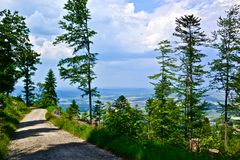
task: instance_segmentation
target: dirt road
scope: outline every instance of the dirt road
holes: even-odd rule
[[[110,160],[121,159],[104,150],[98,148],[88,143],[83,140],[73,136],[67,132],[57,129],[54,125],[50,124],[45,120],[45,116],[46,110],[42,109],[34,109],[23,119],[19,125],[15,136],[11,143],[10,147],[10,151],[8,159],[13,160],[17,159],[26,160],[106,160],[104,159]]]

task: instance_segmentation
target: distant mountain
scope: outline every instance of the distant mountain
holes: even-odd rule
[[[137,104],[141,107],[145,107],[145,102],[148,98],[152,97],[154,93],[154,89],[144,88],[101,88],[99,89],[101,96],[100,100],[104,102],[108,101],[112,102],[120,96],[123,95],[127,98],[128,98],[132,106],[136,105]],[[80,90],[76,89],[58,89],[57,92],[59,99],[59,105],[64,109],[65,109],[70,105],[72,100],[76,100],[80,107],[80,111],[84,112],[89,110],[88,109],[88,101],[87,97],[83,98],[81,97],[82,93]],[[218,102],[223,102],[224,96],[225,95],[221,92],[214,92],[212,91],[207,93],[208,96],[204,97],[203,100],[207,101],[210,105],[207,107],[205,112],[210,120],[213,121],[218,117],[219,117],[222,112],[220,106],[219,108]],[[17,96],[21,94],[22,87],[16,87],[15,91],[12,93]]]

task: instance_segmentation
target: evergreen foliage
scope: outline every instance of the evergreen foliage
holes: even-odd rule
[[[99,100],[98,100],[94,102],[96,103],[95,104],[93,112],[93,118],[96,120],[97,124],[98,125],[99,125],[101,120],[102,120],[102,116],[104,111],[103,108],[104,110],[104,103]]]
[[[24,93],[26,105],[28,106],[32,105],[35,99],[35,98],[34,89],[35,91],[34,83],[31,78],[33,75],[34,77],[35,72],[37,69],[35,65],[39,63],[40,63],[40,54],[39,54],[34,51],[30,49],[32,48],[28,48],[21,52],[21,53],[18,59],[19,69],[21,74],[24,78],[23,83],[24,81]]]
[[[207,41],[205,33],[201,31],[200,22],[201,19],[192,15],[186,15],[176,19],[176,26],[174,35],[180,39],[176,48],[179,53],[181,65],[179,67],[180,77],[179,75],[178,82],[179,80],[178,93],[181,100],[182,98],[181,104],[183,108],[184,112],[184,116],[185,136],[186,138],[190,138],[198,136],[199,130],[202,126],[204,118],[203,110],[206,103],[202,103],[201,100],[207,90],[202,87],[202,83],[204,82],[204,75],[208,72],[204,71],[204,67],[201,63],[203,58],[207,56],[199,51],[199,47],[203,46]]]
[[[181,123],[180,110],[179,106],[177,106],[176,102],[171,98],[167,99],[166,104],[165,102],[164,106],[162,102],[163,101],[151,98],[147,100],[145,109],[147,113],[146,117],[148,124],[148,139],[157,139],[161,141],[163,143],[168,143],[172,144],[183,145],[184,144],[184,140],[182,136],[181,127]]]
[[[50,69],[45,79],[45,81],[43,85],[42,83],[43,91],[42,100],[44,105],[47,107],[48,106],[56,106],[58,101],[58,98],[56,92],[56,87],[57,87],[56,83],[56,79],[54,74],[52,70]]]
[[[144,119],[142,111],[130,107],[130,103],[129,102],[124,96],[120,96],[112,105],[114,107],[109,106],[108,105],[107,110],[104,116],[104,124],[107,129],[114,135],[127,135],[134,138],[144,138],[140,136],[142,134],[143,128]]]
[[[163,141],[168,137],[169,138],[174,131],[177,131],[176,128],[179,125],[180,109],[174,101],[173,98],[169,98],[170,94],[174,93],[174,81],[176,81],[175,75],[176,69],[176,60],[173,56],[168,54],[175,53],[171,48],[170,41],[165,40],[158,43],[159,47],[155,50],[160,52],[160,56],[157,57],[158,62],[160,65],[160,73],[154,75],[149,77],[152,80],[157,80],[157,83],[152,83],[154,86],[155,94],[154,99],[150,99],[148,100],[145,108],[148,114],[148,121],[149,125],[148,127],[149,131],[148,136],[151,140],[151,137],[157,137]]]
[[[157,60],[160,65],[160,73],[148,77],[152,80],[156,80],[159,82],[157,83],[151,83],[154,85],[155,93],[155,98],[162,101],[163,106],[164,106],[167,100],[168,97],[169,99],[169,95],[173,93],[174,91],[174,81],[176,80],[175,76],[176,68],[176,59],[172,57],[174,56],[172,55],[168,55],[175,52],[171,49],[170,41],[166,40],[159,42],[159,48],[155,49],[155,51],[159,51],[160,52],[160,56],[156,57]]]
[[[113,108],[114,107],[118,109],[122,109],[125,108],[130,107],[130,103],[129,102],[126,98],[126,97],[122,95],[118,97],[119,98],[115,100],[113,104]]]
[[[21,52],[25,52],[24,48],[29,44],[29,37],[28,39],[29,30],[26,25],[25,20],[25,18],[19,15],[18,12],[11,13],[11,11],[9,10],[2,10],[4,11],[0,11],[0,61],[0,93],[5,93],[9,94],[10,93],[14,90],[14,86],[17,81],[21,76],[20,72],[17,70],[19,63],[17,62],[17,58],[18,58]]]
[[[232,111],[232,115],[239,116],[240,116],[240,84],[239,86],[240,82],[240,70],[238,70],[233,79],[232,84],[231,82],[230,86],[233,90],[235,94],[233,101],[232,99],[232,105],[231,103],[232,107],[231,105],[232,108],[231,113]]]
[[[223,107],[224,115],[224,126],[225,124],[224,141],[225,147],[227,147],[227,138],[228,118],[229,111],[231,104],[230,99],[230,95],[234,89],[230,86],[236,86],[236,76],[234,76],[239,66],[240,60],[239,52],[240,50],[240,17],[240,5],[235,5],[227,11],[227,15],[225,18],[219,17],[218,24],[219,29],[213,34],[216,36],[216,40],[212,47],[216,48],[219,52],[218,55],[218,59],[215,59],[211,64],[211,69],[214,74],[213,75],[212,85],[218,90],[224,91],[224,104],[218,103]],[[235,85],[232,84],[235,79]],[[235,90],[237,91],[237,87]]]
[[[79,107],[74,99],[73,101],[72,99],[72,102],[70,106],[69,107],[66,112],[67,112],[68,116],[69,119],[73,119],[79,117],[79,113],[80,113]]]
[[[89,100],[89,106],[90,124],[92,120],[92,96],[98,96],[97,89],[92,87],[92,82],[96,77],[95,72],[94,74],[93,68],[96,62],[96,53],[92,53],[89,46],[93,43],[90,39],[97,33],[95,31],[89,28],[90,12],[88,8],[87,9],[87,4],[88,0],[68,0],[64,8],[68,12],[59,23],[60,24],[60,28],[65,30],[66,32],[60,36],[56,38],[55,44],[63,42],[67,43],[70,47],[74,47],[73,57],[64,59],[61,60],[58,65],[61,77],[64,79],[69,79],[71,84],[78,84],[79,89],[85,93],[81,96],[88,96]]]

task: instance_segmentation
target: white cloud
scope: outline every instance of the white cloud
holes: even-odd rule
[[[202,18],[203,29],[206,29],[209,34],[213,29],[212,25],[216,27],[216,20],[220,15],[224,15],[224,11],[229,8],[229,6],[235,3],[231,0],[218,0],[213,2],[209,1],[185,0],[180,1],[178,0],[167,0],[166,3],[156,8],[153,13],[148,13],[143,11],[139,12],[135,12],[135,8],[133,3],[128,3],[122,0],[121,1],[111,0],[113,1],[106,0],[98,1],[90,0],[89,6],[92,12],[93,20],[92,21],[94,29],[99,33],[95,41],[96,50],[100,50],[100,52],[113,52],[113,50],[120,50],[124,52],[133,53],[144,53],[153,50],[158,42],[163,39],[172,39],[172,34],[174,30],[175,24],[175,18],[181,16],[185,14],[195,14]],[[233,1],[237,2],[236,0]]]
[[[148,15],[145,11],[135,13],[134,3],[127,3],[124,1],[114,1],[104,0],[102,1],[89,1],[89,6],[91,10],[93,19],[92,22],[93,28],[99,33],[95,39],[96,49],[102,52],[108,52],[112,53],[113,49],[118,50],[125,52],[135,52],[136,48],[139,50],[144,50],[144,47],[139,39],[142,39],[144,35],[142,34],[145,27],[146,20],[148,19]]]
[[[48,59],[53,60],[53,59],[58,60],[62,58],[70,57],[72,54],[72,49],[67,47],[65,44],[60,44],[56,46],[53,45],[52,42],[45,38],[35,36],[31,36],[30,39],[34,46],[34,48],[33,48],[36,52],[40,53],[42,58],[44,59]]]

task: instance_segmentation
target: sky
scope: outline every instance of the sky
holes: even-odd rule
[[[88,7],[91,12],[91,16],[90,27],[98,33],[93,39],[92,51],[99,53],[97,64],[94,69],[98,78],[94,81],[94,85],[100,88],[147,88],[151,87],[150,81],[148,76],[158,73],[159,67],[155,58],[158,54],[154,50],[159,42],[164,39],[175,40],[172,34],[174,31],[176,17],[180,17],[186,14],[194,14],[201,18],[201,28],[211,37],[211,32],[217,29],[217,19],[221,16],[225,16],[225,11],[229,9],[233,4],[239,3],[238,0],[147,0],[88,0]],[[57,84],[59,88],[71,88],[69,81],[65,81],[60,78],[57,66],[59,60],[71,56],[73,50],[65,44],[61,44],[54,46],[52,43],[57,36],[64,32],[59,27],[58,23],[66,12],[63,8],[67,0],[0,0],[0,10],[7,9],[19,11],[19,14],[25,17],[28,26],[31,32],[30,37],[31,42],[34,46],[34,50],[41,54],[41,60],[42,64],[37,66],[38,68],[33,79],[35,83],[43,82],[46,75],[49,69],[53,69],[57,79]],[[211,49],[204,50],[208,56],[207,61],[214,57]],[[22,85],[21,79],[17,85]]]

